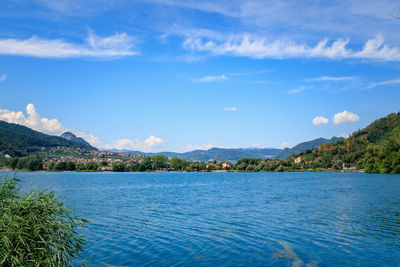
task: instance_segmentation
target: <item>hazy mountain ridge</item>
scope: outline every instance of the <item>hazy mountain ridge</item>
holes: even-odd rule
[[[196,150],[182,153],[165,151],[163,152],[146,152],[126,150],[111,149],[107,151],[135,154],[141,154],[145,156],[164,155],[170,158],[177,157],[185,159],[189,161],[197,161],[206,162],[212,160],[228,161],[235,162],[243,158],[255,158],[259,159],[274,158],[285,159],[293,155],[304,152],[308,149],[313,149],[322,144],[334,142],[344,139],[339,137],[333,137],[330,139],[320,138],[301,143],[291,148],[282,149],[276,148],[213,148],[206,150]]]
[[[177,157],[185,159],[189,161],[197,161],[206,162],[211,160],[228,161],[236,161],[242,158],[251,157],[259,158],[263,159],[268,158],[272,158],[282,151],[282,149],[270,148],[212,148],[208,150],[197,150],[186,152],[181,153],[173,152],[168,152],[146,153],[138,151],[120,150],[115,150],[113,149],[109,151],[136,154],[141,154],[146,156],[163,155],[171,158],[173,157]]]
[[[293,155],[295,155],[306,151],[309,149],[313,149],[323,144],[336,142],[345,139],[341,137],[332,137],[331,139],[319,138],[309,141],[300,143],[297,145],[291,148],[286,148],[280,153],[276,156],[276,158],[283,159],[285,159]]]

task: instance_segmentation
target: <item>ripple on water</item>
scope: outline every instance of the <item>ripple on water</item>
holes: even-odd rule
[[[104,173],[100,174],[86,173],[23,173],[26,189],[39,185],[57,190],[77,213],[85,215],[91,222],[87,230],[82,232],[89,239],[82,258],[93,266],[260,266],[397,266],[400,259],[400,175],[373,175],[353,173],[134,173]]]

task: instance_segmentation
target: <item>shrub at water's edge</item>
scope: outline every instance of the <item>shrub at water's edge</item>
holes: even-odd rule
[[[0,179],[0,266],[72,266],[71,259],[79,255],[83,248],[85,241],[81,235],[77,233],[77,227],[83,227],[87,221],[85,219],[71,215],[71,210],[65,206],[61,199],[56,196],[54,192],[46,190],[34,190],[24,194],[18,191],[18,183],[21,181],[15,177]]]

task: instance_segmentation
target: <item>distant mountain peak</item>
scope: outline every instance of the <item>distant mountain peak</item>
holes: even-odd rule
[[[65,132],[60,136],[66,139],[71,140],[77,138],[76,135],[72,134],[74,133],[69,132]]]
[[[68,132],[64,132],[60,137],[64,138],[73,142],[86,145],[91,146],[89,143],[82,138],[81,137],[77,137],[76,135],[72,133],[67,131]]]

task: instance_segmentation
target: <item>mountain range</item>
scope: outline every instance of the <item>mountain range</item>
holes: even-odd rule
[[[50,148],[58,146],[76,148],[83,148],[91,150],[97,150],[92,146],[82,138],[77,136],[70,132],[66,132],[59,136],[48,135],[31,129],[21,125],[0,121],[0,153],[15,156],[25,156],[36,152],[44,148]],[[121,150],[117,150],[113,149],[108,151],[118,152],[132,154],[141,154],[145,156],[164,155],[170,158],[177,157],[185,159],[189,161],[197,161],[204,162],[216,160],[235,162],[242,158],[257,158],[261,159],[272,158],[277,158],[284,159],[292,155],[304,152],[308,149],[313,149],[324,143],[334,142],[342,139],[334,137],[330,139],[320,138],[299,144],[290,149],[266,148],[213,148],[206,150],[196,150],[182,153],[172,152],[166,152],[148,153],[139,151]]]
[[[341,137],[332,137],[331,139],[319,138],[309,141],[301,143],[291,148],[286,148],[278,154],[275,158],[284,159],[285,159],[293,155],[296,155],[302,152],[304,152],[310,149],[314,149],[323,144],[332,143],[345,139]]]
[[[189,161],[195,161],[206,162],[215,160],[235,162],[243,158],[257,158],[261,159],[272,158],[286,159],[288,157],[305,151],[309,149],[313,149],[322,144],[334,142],[344,139],[339,137],[332,137],[331,139],[319,138],[314,140],[301,143],[291,148],[280,149],[278,148],[213,148],[206,150],[196,150],[182,153],[172,152],[167,152],[147,153],[139,151],[123,150],[118,150],[112,149],[108,151],[135,154],[141,154],[147,156],[164,155],[170,158],[177,157],[185,159]]]

